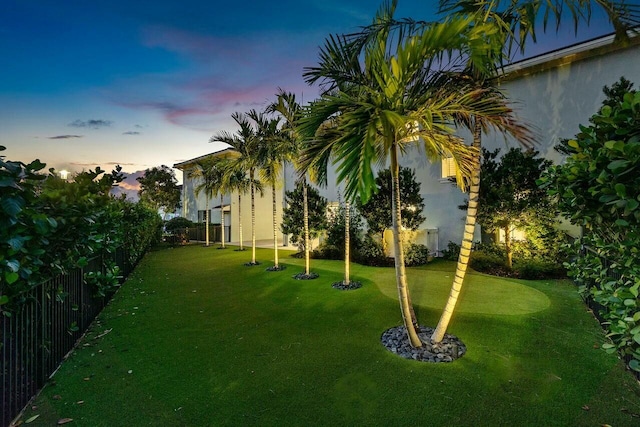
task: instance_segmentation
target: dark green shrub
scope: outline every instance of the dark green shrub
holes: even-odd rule
[[[354,260],[361,264],[372,266],[390,266],[394,265],[393,259],[386,257],[381,244],[370,235],[368,233],[363,240],[362,244],[355,255]]]
[[[344,251],[334,245],[328,244],[325,242],[310,253],[311,258],[323,259],[336,260],[344,260]]]
[[[165,223],[165,231],[170,234],[173,234],[177,230],[193,227],[194,223],[186,218],[182,217],[175,217]]]
[[[507,276],[510,274],[507,274],[509,270],[505,264],[504,259],[492,253],[488,253],[480,250],[471,252],[470,265],[474,270],[485,273],[503,276]]]
[[[411,244],[407,249],[405,255],[405,266],[418,266],[427,264],[429,259],[429,250],[425,245],[421,244]]]
[[[513,269],[516,271],[518,278],[529,280],[535,280],[557,278],[566,278],[567,274],[565,269],[560,264],[542,260],[529,259],[517,262],[516,262]]]
[[[450,240],[447,246],[447,249],[442,250],[442,258],[446,260],[455,261],[457,261],[459,256],[460,250],[461,249],[460,245],[455,243],[451,241]]]

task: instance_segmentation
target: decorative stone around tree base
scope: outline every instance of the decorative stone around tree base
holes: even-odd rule
[[[239,249],[235,249],[233,250],[239,252],[241,251],[245,251],[248,249],[242,248],[237,248]]]
[[[434,329],[429,327],[421,326],[418,335],[423,344],[420,348],[412,348],[404,326],[398,326],[389,329],[382,334],[381,339],[382,344],[390,351],[404,358],[425,362],[451,362],[463,356],[466,352],[466,347],[462,341],[454,335],[446,334],[442,341],[437,344],[432,344],[430,339],[433,333]]]
[[[363,286],[362,285],[361,282],[353,281],[351,281],[347,284],[345,284],[343,280],[339,282],[332,283],[332,287],[339,290],[354,290],[359,288]]]
[[[267,268],[266,271],[272,272],[281,271],[286,269],[286,266],[279,265],[277,266],[274,265],[274,266]]]
[[[252,266],[256,266],[261,264],[261,263],[257,261],[255,262],[250,262],[244,263],[244,266],[250,267]]]
[[[303,273],[299,273],[293,276],[292,277],[297,280],[310,280],[318,278],[320,276],[317,274],[312,272],[308,274]]]

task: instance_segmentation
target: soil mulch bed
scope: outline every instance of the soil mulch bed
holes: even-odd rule
[[[273,265],[275,266],[269,267],[266,270],[266,271],[271,272],[282,271],[286,269],[286,266],[279,265],[277,266]]]
[[[390,351],[404,358],[425,362],[439,363],[442,362],[451,362],[463,356],[466,352],[466,347],[462,341],[457,337],[447,333],[439,344],[432,344],[430,339],[433,333],[434,329],[429,327],[421,326],[418,335],[423,344],[421,348],[415,348],[411,347],[405,326],[398,326],[389,329],[382,334],[381,339],[382,344]]]
[[[301,273],[299,273],[293,276],[292,277],[297,280],[310,280],[318,278],[319,276],[318,274],[310,272],[309,274]]]
[[[353,290],[358,289],[362,287],[362,283],[357,281],[351,281],[347,284],[346,285],[343,281],[332,283],[332,287],[339,290]]]
[[[257,261],[255,262],[250,262],[244,263],[244,266],[250,267],[260,265],[261,263]]]

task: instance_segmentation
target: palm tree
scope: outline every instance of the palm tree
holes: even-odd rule
[[[494,55],[486,58],[487,64],[480,69],[469,63],[463,75],[479,87],[495,88],[500,66],[511,57],[515,45],[520,51],[524,51],[525,43],[529,37],[535,41],[536,36],[534,23],[541,8],[545,10],[543,22],[545,26],[550,15],[556,18],[556,29],[560,24],[562,6],[556,2],[486,1],[477,1],[472,4],[465,1],[452,1],[442,0],[441,11],[474,16],[474,21],[492,25],[496,28],[494,39],[498,41],[499,50],[494,51]],[[471,130],[473,134],[473,145],[477,150],[477,156],[474,160],[469,186],[469,199],[461,248],[450,293],[438,324],[431,338],[431,342],[438,343],[443,339],[458,301],[470,259],[477,216],[480,184],[482,133],[487,131],[487,123],[477,116],[469,120],[459,120],[458,124]],[[597,0],[596,3],[603,7],[609,16],[616,30],[616,38],[626,41],[628,24],[639,23],[637,11],[635,19],[631,14],[619,15],[626,10],[623,2],[609,2]],[[579,0],[575,1],[569,0],[564,2],[571,14],[577,29],[578,22],[583,18],[588,21],[591,11],[591,2]],[[513,123],[506,130],[512,134],[518,142],[527,148],[531,148],[532,138],[523,126],[520,132],[513,132],[518,123]],[[498,7],[503,9],[498,13]]]
[[[338,181],[346,181],[345,198],[352,199],[357,193],[365,204],[375,185],[372,163],[384,164],[389,159],[392,176],[392,227],[395,253],[396,279],[403,321],[412,346],[419,347],[423,344],[417,334],[417,323],[411,305],[404,264],[404,253],[400,238],[399,156],[411,145],[420,145],[431,160],[451,156],[459,169],[458,177],[461,184],[463,174],[468,176],[471,162],[475,154],[473,148],[466,146],[454,135],[450,124],[455,117],[488,117],[503,116],[511,111],[502,98],[483,90],[461,83],[452,88],[450,75],[435,68],[444,65],[436,61],[455,48],[477,59],[478,53],[467,46],[487,50],[480,43],[487,29],[481,26],[469,27],[470,19],[457,17],[428,27],[420,34],[397,38],[385,29],[371,36],[365,45],[356,46],[343,36],[331,36],[320,51],[320,66],[306,69],[305,76],[308,83],[320,82],[325,90],[319,100],[312,102],[300,126],[300,132],[305,136],[314,139],[300,157],[304,168],[318,169],[324,178],[329,160],[337,163]],[[380,23],[392,17],[395,4],[385,4],[374,23]],[[327,122],[333,123],[331,132],[316,132]],[[363,62],[360,61],[360,46],[363,51]]]
[[[198,195],[204,192],[206,209],[205,214],[205,246],[209,247],[210,241],[210,234],[209,230],[210,220],[210,211],[209,204],[210,198],[217,193],[221,185],[221,176],[220,172],[216,166],[217,159],[207,159],[196,163],[194,168],[188,172],[190,178],[200,179],[200,183],[195,188],[195,194]]]
[[[230,159],[230,167],[233,169],[249,176],[250,193],[251,201],[251,229],[252,251],[251,261],[245,265],[251,266],[260,264],[256,259],[255,207],[255,194],[257,189],[262,195],[262,187],[257,188],[260,183],[257,179],[256,175],[259,165],[259,160],[258,156],[259,152],[260,140],[258,136],[258,122],[254,119],[260,116],[254,109],[249,114],[237,113],[233,113],[232,117],[240,128],[237,132],[233,134],[225,131],[219,133],[211,137],[209,142],[222,142],[227,144],[233,148],[240,156]]]
[[[279,271],[284,268],[279,264],[278,251],[278,229],[277,216],[276,187],[280,179],[282,173],[284,161],[288,160],[292,151],[290,139],[284,136],[279,127],[280,123],[280,118],[270,118],[263,114],[255,115],[253,119],[258,123],[258,134],[260,139],[260,143],[258,152],[259,166],[259,173],[262,180],[271,186],[272,201],[273,234],[274,256],[274,265],[267,270],[270,271]]]
[[[243,240],[242,215],[242,195],[250,191],[253,186],[262,194],[262,187],[260,182],[256,180],[252,181],[251,180],[245,171],[236,169],[237,165],[230,161],[227,166],[229,169],[225,172],[226,179],[226,183],[225,185],[229,192],[237,191],[238,195],[238,221],[239,243],[239,251],[244,251]]]
[[[286,156],[294,161],[294,165],[298,170],[297,155],[301,150],[304,143],[297,131],[297,125],[302,116],[303,110],[301,106],[296,100],[295,94],[279,89],[277,96],[277,101],[273,103],[267,108],[267,112],[277,112],[284,120],[284,125],[282,130],[288,134],[289,142],[289,148],[293,151]],[[302,184],[303,198],[303,228],[305,255],[305,267],[304,278],[316,278],[318,275],[311,275],[310,270],[310,253],[309,222],[307,188],[307,173],[301,175],[300,180]]]

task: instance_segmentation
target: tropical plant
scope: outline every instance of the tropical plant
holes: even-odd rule
[[[258,135],[258,127],[262,120],[261,114],[252,109],[248,114],[239,113],[237,112],[232,114],[232,118],[240,128],[236,133],[231,133],[223,131],[211,137],[209,142],[222,142],[227,144],[233,148],[238,155],[229,160],[229,167],[235,171],[244,174],[248,174],[250,190],[251,204],[251,232],[252,250],[251,261],[245,264],[248,266],[258,265],[259,263],[256,259],[255,207],[255,194],[258,190],[262,195],[262,188],[256,174],[259,167],[259,159],[260,139]]]
[[[319,194],[318,190],[308,185],[305,181],[299,180],[294,190],[285,192],[285,200],[286,206],[283,210],[281,229],[282,233],[291,235],[291,241],[296,244],[306,253],[309,238],[317,238],[327,227],[327,199]],[[305,222],[304,207],[305,203],[304,190],[303,186],[307,187],[306,195],[307,209],[306,221]]]
[[[168,213],[174,212],[180,208],[180,200],[181,194],[174,171],[165,165],[161,165],[163,166],[146,169],[143,176],[136,178],[140,185],[140,189],[138,193],[141,201],[146,204],[157,210],[162,209],[165,215]]]
[[[197,196],[204,192],[205,198],[205,246],[210,246],[210,199],[219,193],[222,194],[223,178],[223,166],[221,163],[222,159],[218,158],[207,158],[196,162],[194,167],[188,171],[188,176],[199,181],[195,188],[195,193]],[[224,217],[221,202],[221,217]],[[224,246],[224,235],[221,242]],[[225,224],[221,224],[223,229]]]
[[[551,167],[540,181],[552,197],[557,197],[560,212],[574,224],[583,227],[583,237],[575,243],[574,249],[578,255],[567,264],[570,276],[579,284],[584,295],[591,298],[602,307],[599,312],[612,343],[606,343],[603,348],[611,352],[618,350],[630,360],[629,367],[640,372],[640,308],[638,296],[640,292],[640,270],[637,262],[640,244],[640,91],[633,91],[629,85],[629,90],[621,96],[613,95],[611,91],[599,111],[589,119],[590,125],[580,127],[580,132],[572,139],[564,141],[564,151],[570,153],[564,164]]]
[[[269,184],[271,188],[272,204],[273,236],[274,258],[274,265],[266,270],[270,271],[279,271],[285,268],[279,264],[278,247],[278,228],[276,194],[276,189],[281,177],[284,162],[290,159],[293,152],[291,139],[280,130],[280,118],[271,118],[264,114],[256,115],[254,119],[258,125],[258,135],[260,142],[258,152],[260,179]]]
[[[417,323],[410,301],[406,280],[403,249],[400,239],[401,210],[399,184],[399,155],[412,145],[421,145],[429,159],[451,157],[458,166],[457,177],[462,185],[462,175],[468,175],[474,158],[474,149],[466,146],[452,134],[451,121],[478,117],[491,123],[502,124],[511,113],[503,98],[497,91],[468,84],[443,70],[448,63],[440,61],[454,50],[483,66],[491,46],[485,43],[494,30],[482,24],[471,26],[471,17],[456,17],[426,27],[420,34],[404,32],[397,38],[383,25],[391,20],[396,4],[384,4],[371,29],[362,43],[354,42],[344,36],[330,36],[321,50],[319,66],[306,69],[305,78],[310,83],[320,82],[324,90],[320,99],[311,103],[300,128],[303,135],[314,139],[303,153],[302,160],[305,167],[317,170],[320,178],[326,180],[327,164],[331,161],[337,164],[338,180],[346,182],[346,197],[351,200],[358,193],[365,204],[375,188],[372,163],[382,163],[389,159],[392,178],[393,208],[392,212],[397,285],[403,319],[411,345],[418,347],[423,346],[416,332]],[[362,49],[363,63],[359,60]]]
[[[298,152],[303,148],[304,142],[298,133],[297,126],[303,112],[301,105],[297,102],[294,94],[280,89],[277,95],[277,101],[269,106],[267,112],[277,112],[283,118],[284,122],[282,131],[287,134],[290,152],[288,156],[293,162],[296,168],[299,169],[298,161],[296,161]],[[302,183],[302,196],[303,226],[305,265],[305,270],[304,275],[300,276],[306,278],[316,278],[318,274],[311,274],[310,269],[310,237],[311,231],[310,226],[308,193],[309,189],[307,182],[307,174],[303,173],[298,181]]]
[[[242,220],[242,196],[254,188],[262,194],[262,184],[257,180],[251,180],[245,170],[237,169],[237,164],[230,160],[227,166],[228,169],[225,173],[225,178],[226,182],[225,186],[229,192],[237,191],[238,197],[238,222],[239,244],[239,250],[244,251]]]
[[[364,205],[360,200],[356,200],[358,210],[367,222],[369,232],[380,233],[380,240],[385,250],[384,232],[392,227],[392,184],[391,173],[389,169],[380,170],[375,180],[376,186],[376,191]],[[415,173],[411,168],[400,167],[399,172],[402,227],[409,230],[417,230],[426,218],[422,215],[424,207],[424,200],[420,194],[420,185],[415,178]]]

